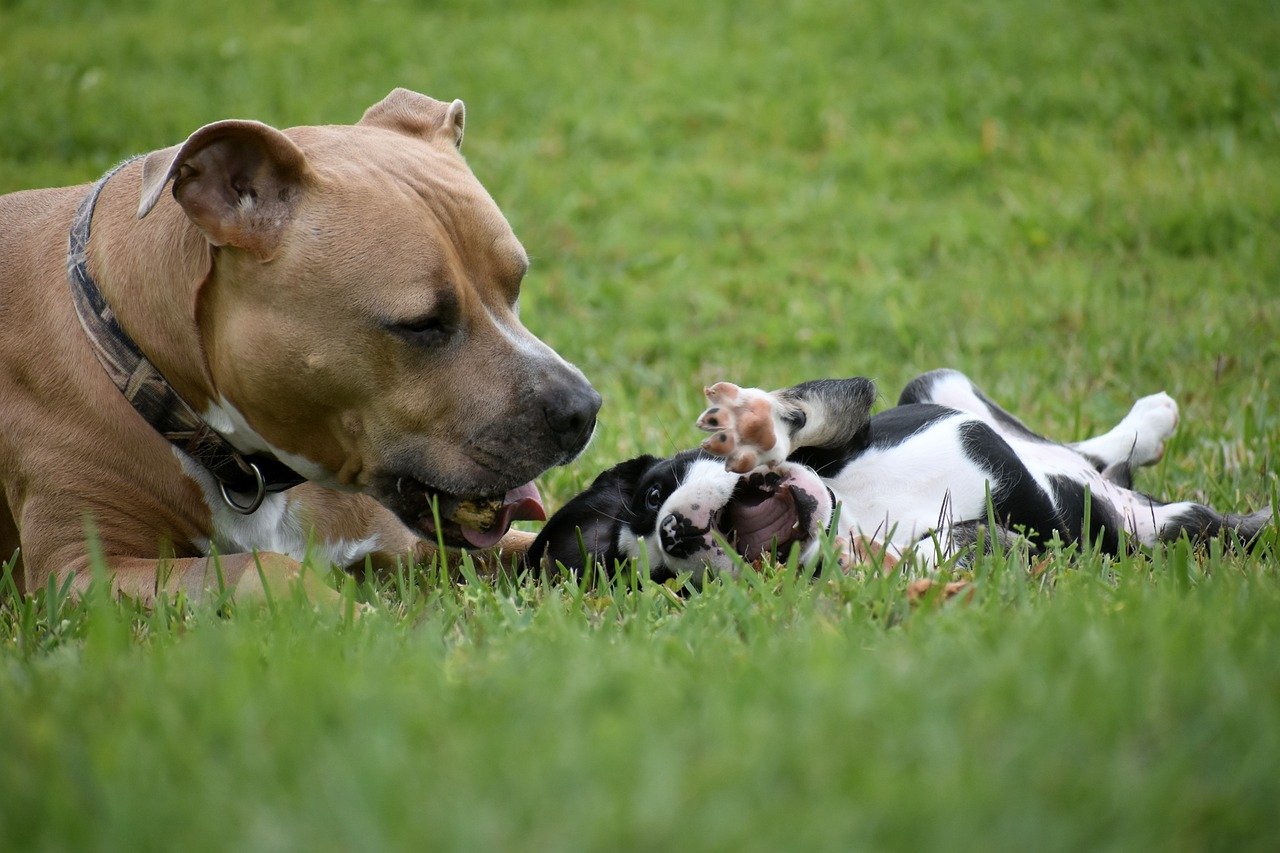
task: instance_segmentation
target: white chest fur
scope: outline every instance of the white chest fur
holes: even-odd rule
[[[250,515],[244,515],[231,510],[222,499],[218,484],[209,472],[176,447],[174,452],[184,470],[200,487],[212,521],[213,532],[210,541],[194,543],[207,554],[216,549],[219,553],[276,552],[302,561],[307,555],[343,567],[362,561],[365,556],[379,547],[378,536],[372,535],[359,540],[329,539],[323,531],[310,529],[300,516],[297,504],[285,493],[268,493],[259,509]]]

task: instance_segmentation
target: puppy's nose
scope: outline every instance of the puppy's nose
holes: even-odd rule
[[[556,389],[546,397],[543,403],[543,412],[548,426],[558,446],[565,451],[577,451],[582,449],[589,439],[595,426],[596,416],[602,402],[601,397],[592,386],[583,380]]]
[[[660,543],[663,551],[674,558],[687,558],[708,547],[710,527],[699,527],[678,511],[664,517],[658,527]]]

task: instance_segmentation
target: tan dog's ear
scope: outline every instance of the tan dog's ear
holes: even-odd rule
[[[460,149],[463,137],[465,120],[465,104],[459,99],[447,104],[404,88],[397,88],[381,101],[367,109],[358,124],[376,126],[424,138],[430,141],[441,138],[451,141],[454,146]]]
[[[277,129],[255,121],[229,120],[209,124],[192,134],[184,144],[148,154],[143,163],[141,198],[137,217],[145,217],[156,204],[170,179],[174,179],[173,196],[212,244],[237,246],[266,260],[273,255],[292,216],[310,171],[304,155],[295,143]]]

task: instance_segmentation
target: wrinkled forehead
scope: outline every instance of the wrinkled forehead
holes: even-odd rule
[[[441,228],[460,255],[491,257],[503,278],[518,278],[528,268],[528,257],[499,207],[458,152],[450,147],[434,145],[378,128],[335,126],[295,128],[288,132],[302,148],[318,180],[317,188],[342,215],[356,215],[371,227],[380,227],[391,232],[403,231],[406,223],[415,220]]]

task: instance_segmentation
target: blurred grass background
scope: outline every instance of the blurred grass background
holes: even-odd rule
[[[1274,501],[1280,432],[1280,7],[1271,2],[722,2],[247,2],[0,0],[0,191],[90,181],[123,156],[176,143],[207,121],[240,116],[279,125],[350,122],[397,85],[468,103],[466,155],[535,259],[522,300],[525,323],[586,371],[606,399],[597,439],[579,462],[542,480],[553,507],[621,457],[690,446],[702,385],[723,378],[772,388],[823,375],[872,375],[888,403],[916,372],[948,364],[966,371],[1034,428],[1069,439],[1112,425],[1139,395],[1166,388],[1182,404],[1183,422],[1165,460],[1140,486],[1237,510]],[[1120,561],[1068,560],[1040,579],[987,566],[968,607],[909,608],[900,581],[807,585],[772,576],[727,583],[681,606],[654,589],[597,594],[484,584],[457,589],[419,578],[426,597],[409,607],[399,589],[366,590],[383,612],[355,627],[298,612],[158,615],[8,595],[0,606],[0,839],[15,849],[166,847],[179,838],[194,848],[571,847],[1133,847],[1275,847],[1280,725],[1275,551],[1248,558],[1180,551]]]

